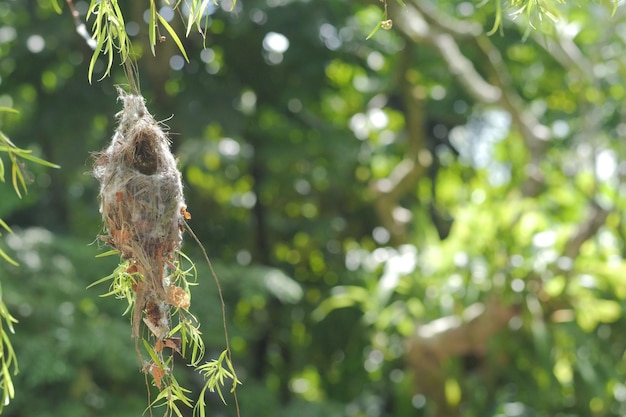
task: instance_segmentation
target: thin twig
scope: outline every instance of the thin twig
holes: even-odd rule
[[[204,258],[209,268],[217,288],[221,306],[222,321],[225,338],[225,343],[229,361],[233,363],[226,320],[226,309],[221,286],[220,282],[206,251],[203,245],[199,239],[195,234],[187,222],[185,222],[185,228],[190,234],[202,251]],[[240,409],[236,389],[232,389],[232,393],[234,398],[237,416],[240,417]],[[235,379],[236,375],[234,375]]]
[[[92,50],[96,50],[97,43],[95,39],[93,39],[87,30],[85,23],[80,20],[80,16],[78,12],[75,8],[73,4],[73,0],[66,0],[67,3],[76,26],[76,30],[79,35],[85,40],[87,44]]]

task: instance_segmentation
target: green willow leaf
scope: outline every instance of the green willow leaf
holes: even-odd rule
[[[101,258],[119,254],[120,253],[119,250],[112,249],[114,250],[110,250],[103,253],[101,253],[95,256],[97,258]],[[92,286],[96,284],[97,283],[93,283],[89,286]]]
[[[5,135],[1,132],[0,133],[0,141],[4,142],[6,145],[13,149],[18,149],[18,147]]]
[[[40,158],[33,156],[28,153],[25,153],[20,155],[21,158],[29,161],[34,162],[40,165],[52,168],[60,168],[60,165],[55,164]]]
[[[156,353],[150,345],[145,339],[142,339],[143,344],[146,350],[156,366],[158,366],[162,369],[166,368],[165,367],[165,366],[162,362],[158,357]]]
[[[12,231],[6,222],[1,219],[0,220],[0,227],[4,228],[4,229],[10,233],[14,233]]]
[[[381,28],[382,22],[383,21],[379,21],[375,28],[372,30],[366,38],[366,40],[368,40]]]
[[[501,26],[502,24],[502,9],[501,2],[498,0],[496,2],[496,11],[494,24],[492,28],[488,33],[487,31],[487,35],[490,36],[496,33]]]
[[[157,25],[156,20],[156,11],[155,0],[150,0],[150,10],[149,33],[149,41],[151,49],[153,55],[156,55],[155,49],[156,41],[156,29]]]
[[[176,44],[183,55],[187,63],[188,62],[189,62],[188,56],[182,43],[175,31],[163,17],[158,13],[157,12],[157,16],[160,22],[168,32]]]
[[[57,0],[51,0],[51,4],[54,11],[58,14],[62,14],[62,8],[60,4],[59,4]]]
[[[19,264],[10,257],[1,249],[0,250],[0,257],[7,261],[9,263],[14,266],[19,266]]]
[[[97,44],[91,58],[90,63],[88,69],[88,79],[90,84],[92,83],[94,68],[97,60],[101,52],[102,47],[104,43],[105,39],[103,36],[99,36],[98,38],[97,36]]]
[[[19,166],[18,162],[14,156],[12,156],[12,183],[15,191],[19,198],[22,198],[22,195],[19,190],[19,186],[20,184],[26,193],[27,188],[24,177],[22,172]]]
[[[209,4],[209,0],[202,0],[202,4],[198,4],[198,1],[193,1],[190,7],[188,22],[187,20],[186,36],[190,36],[189,35],[194,24],[199,26],[199,22],[206,8]]]

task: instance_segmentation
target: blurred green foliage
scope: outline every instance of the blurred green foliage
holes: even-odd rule
[[[390,12],[395,27],[364,40],[380,18],[379,4],[253,0],[213,11],[206,22],[207,36],[184,39],[189,64],[172,41],[158,44],[153,58],[139,1],[121,8],[138,55],[142,91],[153,114],[168,124],[185,179],[191,226],[207,247],[224,286],[236,371],[244,383],[239,392],[243,416],[612,416],[626,413],[625,319],[624,160],[624,11],[595,3],[584,6],[558,5],[564,15],[550,31],[527,31],[527,23],[503,13],[502,35],[484,36],[493,25],[495,8],[464,1],[437,2],[436,14],[416,0]],[[16,380],[17,396],[6,415],[138,415],[149,403],[123,311],[126,305],[98,297],[87,285],[113,271],[111,260],[94,258],[101,250],[92,243],[100,230],[96,184],[88,175],[91,152],[102,148],[112,133],[117,106],[113,83],[125,84],[122,68],[113,67],[113,77],[90,86],[87,80],[91,52],[66,13],[57,15],[48,1],[12,0],[0,4],[0,105],[21,111],[3,130],[21,147],[33,149],[64,168],[60,171],[33,171],[29,198],[15,203],[5,191],[0,202],[0,216],[17,232],[0,245],[20,262],[21,266],[0,265],[4,299],[19,322],[14,343],[22,369]],[[219,302],[199,252],[188,240],[185,250],[199,267],[200,286],[192,301],[210,357],[224,350]],[[468,67],[505,95],[488,102],[463,79]],[[203,385],[182,361],[175,370],[178,381],[198,392]],[[232,401],[209,394],[207,405],[219,415],[234,415]],[[454,68],[444,53],[455,53],[442,39],[451,39],[467,62]],[[418,39],[401,16],[421,17],[427,26]],[[94,65],[96,76],[106,71],[105,61]],[[184,30],[183,21],[173,16],[170,25]],[[74,2],[84,16],[88,3]]]

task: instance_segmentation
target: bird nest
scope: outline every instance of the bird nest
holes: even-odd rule
[[[120,101],[124,104],[123,110],[118,114],[119,124],[109,146],[96,157],[94,175],[100,183],[101,210],[105,234],[102,240],[119,251],[130,264],[128,272],[141,274],[142,279],[137,280],[133,287],[135,294],[135,305],[133,315],[133,336],[137,337],[139,333],[139,324],[142,319],[157,338],[163,338],[169,331],[169,306],[188,308],[189,300],[184,291],[170,282],[169,276],[177,251],[181,246],[184,221],[187,216],[180,173],[170,149],[170,142],[167,135],[147,110],[144,98],[140,95],[129,94],[118,88]]]

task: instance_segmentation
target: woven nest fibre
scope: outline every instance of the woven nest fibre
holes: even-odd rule
[[[94,168],[94,176],[100,183],[101,212],[106,235],[101,239],[120,252],[123,258],[130,261],[132,270],[140,273],[145,279],[137,283],[135,310],[133,314],[133,335],[137,337],[140,318],[145,309],[147,317],[143,320],[158,337],[167,330],[169,305],[173,304],[171,298],[174,293],[180,296],[180,288],[169,288],[168,269],[181,245],[184,222],[185,206],[181,176],[171,151],[168,137],[148,111],[143,97],[118,89],[120,99],[123,103],[123,109],[118,115],[119,123],[109,146],[98,155]]]

